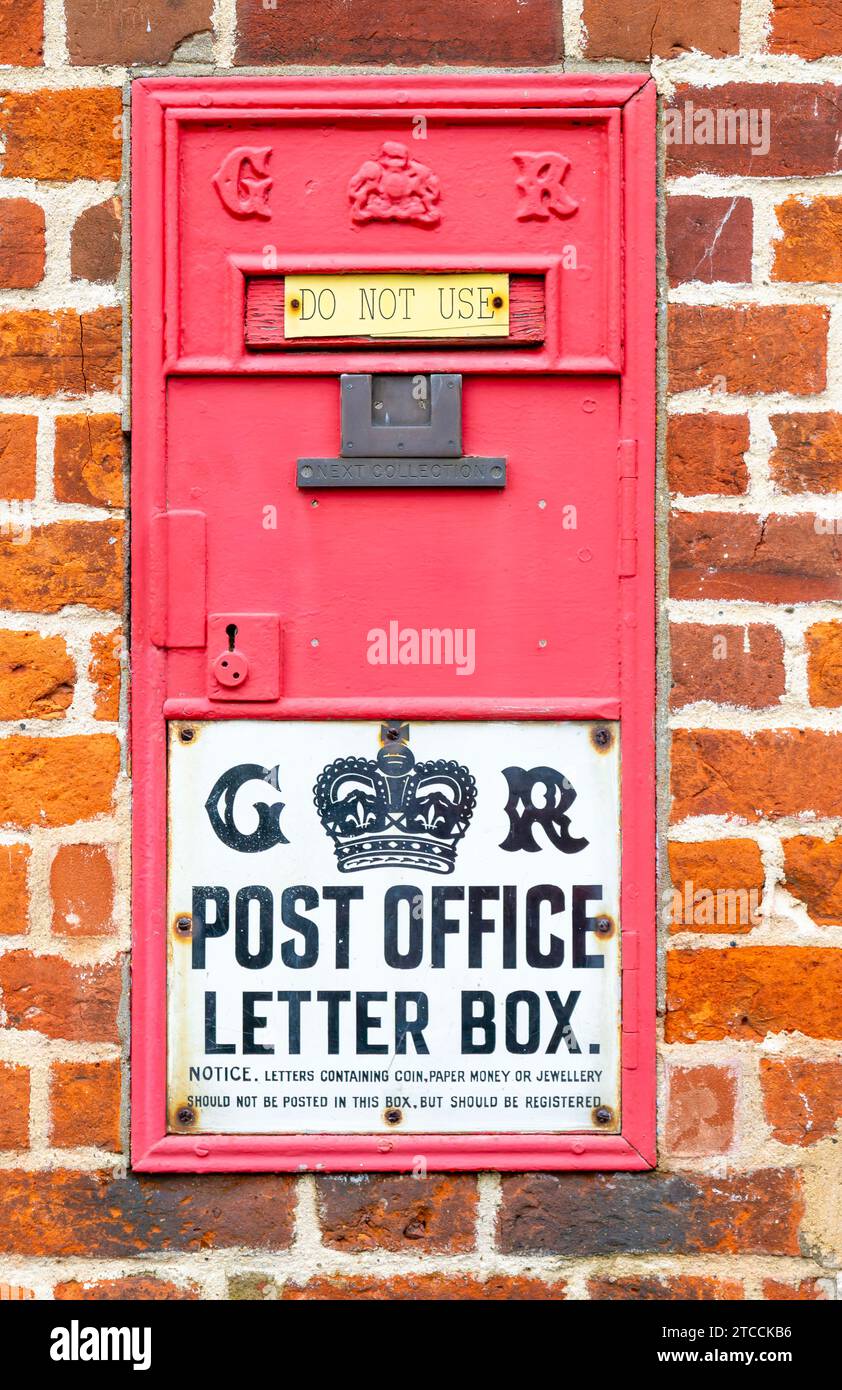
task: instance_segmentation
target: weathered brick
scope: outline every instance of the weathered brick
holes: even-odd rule
[[[777,486],[787,491],[813,491],[821,493],[834,493],[842,490],[842,415],[833,411],[784,415],[772,415],[769,420],[776,434],[776,445],[770,457],[770,470]]]
[[[44,0],[3,0],[0,4],[0,64],[10,66],[29,67],[41,65],[43,61],[43,18]]]
[[[808,1301],[825,1300],[828,1296],[816,1279],[803,1280],[798,1283],[767,1279],[763,1283],[763,1299],[769,1301]]]
[[[340,0],[327,0],[315,7],[310,0],[287,0],[270,10],[249,0],[237,0],[238,43],[235,57],[238,63],[401,64],[499,63],[502,54],[508,65],[549,64],[563,57],[561,10],[552,0],[465,0],[457,8],[443,0],[426,0],[426,4],[409,8],[398,0],[357,0],[353,7]]]
[[[94,633],[91,639],[91,659],[88,669],[89,678],[94,686],[94,719],[112,722],[118,718],[121,686],[121,667],[122,633],[119,628],[107,633]]]
[[[678,1275],[659,1278],[642,1276],[596,1277],[588,1281],[588,1293],[591,1300],[676,1301],[738,1301],[745,1297],[743,1286],[740,1282],[699,1275]]]
[[[59,501],[117,508],[123,505],[123,438],[119,416],[74,414],[57,416],[55,440],[55,492]]]
[[[842,838],[827,840],[811,836],[795,836],[783,840],[784,862],[784,885],[790,893],[804,902],[813,921],[820,925],[842,924]]]
[[[808,657],[808,676],[810,700],[812,705],[824,707],[839,707],[842,703],[842,623],[831,621],[812,624],[806,634]]]
[[[706,494],[739,495],[746,491],[748,477],[745,454],[749,446],[749,422],[747,416],[706,413],[671,415],[668,420],[666,450],[669,487],[671,491],[685,495],[702,495]]]
[[[803,304],[781,305],[703,306],[677,303],[670,306],[668,319],[670,390],[675,393],[707,387],[729,394],[761,394],[779,392],[806,395],[822,391],[826,385],[828,311],[824,306]]]
[[[111,811],[120,758],[119,742],[112,734],[72,735],[50,739],[15,735],[0,740],[0,824],[23,827],[69,824]]]
[[[50,870],[50,887],[53,904],[52,931],[57,935],[86,937],[105,935],[113,931],[114,876],[109,853],[105,846],[92,844],[61,845],[55,853]]]
[[[751,175],[761,177],[789,177],[833,173],[842,168],[842,147],[838,139],[841,88],[836,84],[783,82],[731,83],[707,87],[678,84],[664,114],[668,177],[704,172]]]
[[[834,1133],[842,1114],[842,1062],[794,1058],[776,1059],[761,1057],[760,1062],[760,1077],[766,1118],[774,1137],[782,1143],[805,1147],[816,1143]]]
[[[9,310],[0,312],[0,393],[11,396],[22,395],[46,396],[61,392],[71,396],[83,396],[93,391],[119,391],[121,375],[121,316],[118,308],[99,308],[81,313],[71,310]]]
[[[811,514],[762,516],[748,513],[675,512],[671,519],[671,592],[675,598],[745,599],[771,603],[793,603],[842,598],[842,539],[824,519]]]
[[[119,88],[98,87],[43,89],[35,92],[9,91],[0,93],[0,137],[5,142],[2,160],[2,175],[7,178],[29,178],[61,182],[77,179],[114,180],[120,178],[122,147],[122,100]]]
[[[808,198],[792,196],[776,208],[776,215],[783,236],[775,242],[775,256],[772,272],[772,280],[792,282],[837,283],[842,280],[842,198],[822,196]]]
[[[27,719],[54,719],[62,717],[72,702],[75,677],[75,668],[63,638],[59,636],[46,637],[32,631],[0,630],[0,720]]]
[[[16,414],[1,414],[0,419],[0,496],[5,500],[29,500],[34,498],[38,417]]]
[[[123,580],[122,525],[118,521],[58,521],[33,528],[28,540],[0,534],[0,606],[10,610],[54,612],[69,604],[79,604],[102,611],[117,611],[121,608]]]
[[[813,1037],[842,1038],[842,950],[829,948],[750,946],[728,949],[673,950],[667,953],[667,1010],[665,1036],[668,1042],[693,1042],[717,1040],[727,1037],[757,1041],[773,1033],[796,1032]]]
[[[700,1174],[655,1172],[644,1174],[553,1174],[503,1175],[497,1242],[504,1253],[548,1252],[576,1256],[618,1253],[732,1253],[799,1254],[798,1232],[804,1206],[799,1175],[794,1169],[765,1169],[718,1177]]]
[[[43,277],[45,264],[45,221],[43,207],[22,198],[0,199],[0,287],[8,289],[30,288],[39,284]]]
[[[33,1300],[36,1298],[35,1291],[24,1286],[5,1283],[0,1283],[0,1301],[10,1301]]]
[[[842,734],[827,734],[814,730],[785,729],[744,734],[732,730],[674,730],[672,745],[671,783],[673,795],[672,820],[679,821],[692,815],[719,815],[740,817],[749,822],[809,812],[821,817],[837,816],[842,797]]]
[[[68,1280],[54,1286],[53,1297],[58,1301],[195,1301],[200,1297],[197,1287],[192,1282],[185,1285],[162,1279],[154,1275],[137,1274],[113,1279],[88,1281]]]
[[[51,1143],[58,1148],[94,1147],[119,1152],[121,1147],[120,1132],[121,1070],[119,1060],[112,1059],[87,1062],[56,1062],[52,1064],[50,1074],[51,1130]]]
[[[104,202],[86,209],[79,215],[71,231],[71,276],[75,279],[81,279],[100,284],[116,282],[121,262],[121,199],[114,197]]]
[[[693,195],[672,195],[667,199],[666,248],[668,279],[674,285],[690,281],[706,283],[722,282],[735,283],[749,283],[752,277],[753,214],[751,200],[746,198],[710,198]]]
[[[47,1037],[72,1041],[95,1042],[117,1042],[117,1014],[121,991],[121,973],[119,961],[96,965],[78,966],[56,956],[38,955],[26,950],[13,950],[0,957],[0,1001],[8,1027],[39,1032]]]
[[[737,1088],[736,1077],[730,1069],[715,1065],[692,1067],[670,1065],[667,1072],[668,1088],[666,1127],[666,1147],[671,1154],[695,1157],[726,1153],[731,1147],[734,1137]]]
[[[319,1206],[324,1243],[332,1248],[355,1251],[374,1249],[411,1251],[418,1254],[429,1251],[454,1253],[474,1249],[477,1202],[477,1187],[474,1177],[440,1175],[408,1182],[402,1176],[325,1177],[319,1181]]]
[[[57,1169],[53,1171],[0,1170],[0,1251],[32,1257],[94,1256],[103,1259],[161,1251],[203,1251],[234,1246],[272,1251],[287,1248],[292,1238],[295,1191],[293,1180],[273,1175],[126,1176]]]
[[[764,881],[764,871],[759,846],[752,839],[726,838],[714,841],[687,842],[672,840],[668,846],[669,868],[674,891],[671,918],[671,930],[737,934],[748,932],[757,924]]]
[[[65,0],[68,48],[72,65],[144,65],[168,62],[183,41],[197,34],[212,32],[212,0],[151,0],[142,7],[131,5],[103,5],[100,0]]]
[[[560,1301],[565,1298],[566,1283],[560,1279],[547,1281],[527,1276],[496,1275],[485,1279],[463,1274],[429,1274],[391,1275],[387,1278],[362,1274],[339,1276],[315,1276],[302,1285],[286,1283],[280,1291],[280,1300],[287,1301]]]
[[[771,625],[749,624],[741,627],[686,623],[672,623],[670,631],[672,666],[671,706],[675,709],[698,700],[754,708],[763,708],[777,704],[784,692],[783,640],[780,631]]]
[[[0,1150],[17,1150],[29,1148],[29,1120],[30,1076],[28,1067],[0,1062]]]
[[[24,844],[0,845],[0,935],[16,935],[28,932],[28,899],[27,876],[31,850],[29,846]]]
[[[842,13],[834,0],[773,0],[769,46],[771,52],[794,53],[805,59],[815,59],[842,54]]]
[[[592,60],[612,58],[628,60],[647,61],[653,57],[677,58],[692,50],[718,57],[738,53],[740,0],[686,0],[686,4],[678,0],[638,0],[631,6],[624,0],[584,0],[583,17],[586,33],[585,55]]]

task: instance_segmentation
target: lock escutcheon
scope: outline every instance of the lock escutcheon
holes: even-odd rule
[[[243,684],[249,673],[249,663],[247,657],[235,647],[216,657],[212,665],[213,674],[218,683],[227,688],[234,688]]]

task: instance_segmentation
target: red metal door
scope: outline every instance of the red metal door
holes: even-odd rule
[[[423,1135],[430,1167],[636,1168],[654,1160],[654,751],[653,742],[654,88],[638,77],[148,80],[134,83],[132,757],[135,782],[134,1163],[145,1169],[410,1167],[421,1142],[416,1135],[249,1135],[171,1132],[166,1085],[166,960],[177,927],[167,916],[167,726],[226,720],[620,720],[622,780],[622,1121],[615,1132]],[[454,375],[461,387],[461,460],[505,460],[505,486],[437,486],[442,464],[425,463],[424,486],[302,486],[301,460],[343,461],[342,377],[431,381],[434,374]],[[480,271],[507,277],[508,333],[493,337],[292,336],[290,286],[314,276],[468,275]],[[473,633],[461,659],[401,659],[405,633]]]

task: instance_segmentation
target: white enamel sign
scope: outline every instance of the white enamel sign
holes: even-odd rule
[[[620,1130],[619,772],[618,725],[584,722],[223,721],[169,726],[169,1128],[180,1133],[563,1132]]]

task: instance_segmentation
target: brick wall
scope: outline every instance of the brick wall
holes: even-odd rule
[[[842,1252],[842,987],[842,505],[842,10],[825,0],[567,0],[434,0],[412,8],[391,0],[164,0],[112,8],[87,0],[0,0],[0,1009],[0,1297],[79,1298],[834,1298]],[[124,79],[132,72],[379,64],[651,69],[664,102],[664,314],[662,668],[664,955],[659,1168],[650,1175],[139,1179],[127,1169],[128,782],[125,765],[124,510],[127,445],[120,428],[125,270],[120,261]],[[724,922],[715,892],[739,892],[752,910]],[[729,140],[725,112],[745,111],[747,141]]]

